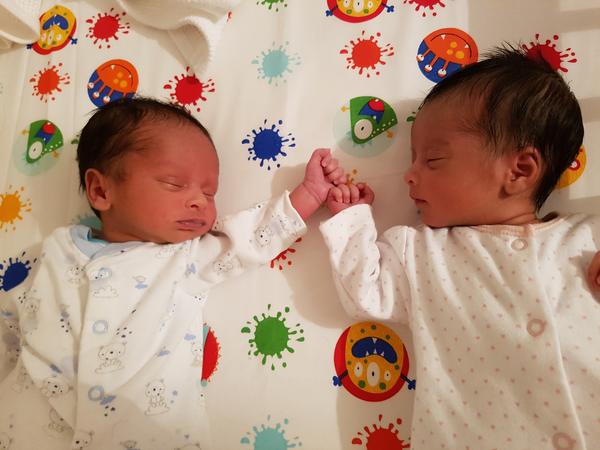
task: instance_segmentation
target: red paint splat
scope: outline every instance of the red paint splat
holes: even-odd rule
[[[216,371],[218,361],[220,354],[220,346],[212,328],[205,325],[208,329],[204,344],[201,381],[208,382],[212,376]]]
[[[363,445],[363,440],[366,450],[401,450],[410,448],[410,444],[405,442],[398,437],[399,430],[396,428],[396,424],[400,425],[403,421],[399,418],[397,419],[395,424],[390,422],[387,428],[383,428],[381,420],[383,416],[381,414],[378,416],[379,420],[379,424],[373,424],[373,430],[371,431],[368,426],[363,427],[364,433],[359,431],[357,437],[353,438],[352,443],[354,445]]]
[[[287,259],[288,258],[287,254],[289,253],[292,254],[296,252],[295,248],[290,247],[280,253],[274,258],[271,260],[270,267],[273,268],[277,265],[280,271],[281,269],[282,271],[285,265],[282,261],[287,261],[287,265],[290,266],[292,265],[292,261]],[[300,242],[303,238],[298,238],[294,243]]]
[[[93,44],[98,46],[98,48],[102,48],[103,42],[107,48],[111,47],[109,43],[111,39],[118,40],[119,38],[118,33],[129,34],[130,25],[128,22],[122,23],[121,18],[127,14],[125,13],[114,13],[114,8],[111,8],[109,12],[98,13],[97,16],[86,20],[86,23],[90,24],[86,37],[93,40]]]
[[[559,70],[563,72],[568,72],[568,69],[561,64],[563,62],[573,63],[577,62],[575,55],[571,48],[567,48],[562,54],[556,47],[556,43],[548,39],[543,44],[539,42],[540,33],[535,34],[535,42],[530,42],[529,46],[523,44],[522,46],[527,52],[527,56],[535,61],[545,60],[555,70]],[[555,34],[552,39],[556,41],[560,38]],[[567,60],[570,56],[572,58]]]
[[[415,11],[418,12],[422,7],[424,10],[421,17],[426,17],[427,9],[431,10],[434,17],[438,14],[434,10],[434,6],[438,5],[445,8],[445,4],[440,0],[404,0],[404,4],[408,3],[412,5],[412,4],[416,4]]]
[[[376,36],[372,35],[367,39],[364,39],[365,31],[363,30],[360,37],[355,41],[350,41],[339,53],[349,55],[346,59],[348,69],[354,69],[358,68],[360,76],[365,72],[367,77],[370,77],[370,71],[375,70],[375,75],[380,75],[380,72],[376,70],[376,66],[386,64],[382,57],[394,56],[394,49],[389,43],[381,47],[377,40],[382,35],[376,32]]]
[[[172,89],[170,96],[175,102],[188,109],[188,105],[192,105],[196,107],[196,111],[200,112],[201,108],[198,105],[198,100],[206,101],[207,99],[203,94],[206,92],[215,92],[214,82],[211,78],[205,83],[201,82],[190,70],[190,67],[186,67],[186,73],[175,76],[173,80],[164,85],[164,89]]]
[[[32,95],[38,96],[43,102],[47,103],[49,99],[55,101],[55,92],[62,92],[61,85],[66,85],[70,84],[70,76],[67,74],[61,75],[60,70],[62,67],[62,63],[50,66],[51,62],[47,62],[47,67],[41,70],[31,78],[28,81],[33,84],[33,90]]]

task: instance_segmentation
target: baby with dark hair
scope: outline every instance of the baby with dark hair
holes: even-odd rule
[[[412,164],[404,176],[409,195],[419,210],[422,226],[393,226],[378,237],[370,208],[375,195],[367,183],[340,185],[331,189],[327,204],[335,216],[320,226],[328,247],[336,286],[344,307],[352,317],[395,321],[409,326],[413,336],[417,382],[411,437],[411,449],[592,449],[600,443],[600,332],[600,305],[586,284],[586,270],[600,242],[600,218],[581,214],[538,216],[538,211],[581,147],[583,136],[582,116],[577,100],[562,77],[541,58],[512,47],[503,47],[441,81],[424,99],[411,129]],[[383,381],[369,377],[374,386]]]
[[[197,120],[177,106],[145,97],[111,103],[96,111],[82,131],[78,147],[80,179],[90,205],[101,219],[102,227],[96,230],[80,225],[59,228],[43,241],[41,260],[24,283],[13,290],[15,309],[3,309],[3,314],[19,323],[14,329],[21,343],[21,354],[13,371],[0,384],[0,424],[10,424],[10,443],[18,449],[116,449],[125,441],[143,449],[210,448],[210,440],[201,381],[203,346],[203,324],[202,311],[210,288],[223,280],[270,261],[306,231],[305,221],[325,200],[329,189],[346,178],[342,169],[327,149],[316,150],[308,162],[303,181],[294,189],[240,213],[216,220],[215,196],[218,188],[219,160],[209,133]]]

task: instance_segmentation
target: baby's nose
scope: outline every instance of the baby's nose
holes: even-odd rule
[[[186,207],[191,208],[203,208],[205,207],[207,203],[207,199],[205,195],[203,193],[199,192],[190,197],[186,203]]]
[[[411,166],[404,174],[404,180],[408,185],[412,185],[416,184],[416,176],[415,172]]]

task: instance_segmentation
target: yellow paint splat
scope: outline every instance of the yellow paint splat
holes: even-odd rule
[[[354,169],[350,172],[352,173],[346,173],[347,183],[348,184],[349,184],[353,183],[358,172],[356,169]]]
[[[24,191],[24,187],[21,188],[11,193],[0,194],[0,230],[4,229],[5,233],[12,224],[12,229],[15,230],[16,228],[14,225],[15,220],[23,220],[21,212],[31,212],[31,203],[30,199],[23,201],[20,194]],[[12,186],[9,186],[9,191],[11,190]]]

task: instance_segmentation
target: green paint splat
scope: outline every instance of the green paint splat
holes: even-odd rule
[[[256,426],[253,427],[253,435],[249,431],[240,441],[240,443],[245,444],[252,445],[254,450],[285,450],[302,446],[302,442],[299,442],[298,437],[294,437],[291,441],[284,436],[285,432],[281,423],[278,423],[274,426],[267,424],[260,425],[260,429]],[[288,419],[284,419],[285,426],[289,423]],[[270,416],[267,417],[267,423],[270,419]]]
[[[265,5],[269,10],[274,9],[277,13],[279,10],[279,6],[287,7],[287,0],[258,0],[256,5]]]
[[[290,341],[304,342],[303,329],[301,329],[299,323],[290,328],[285,324],[286,318],[283,316],[291,311],[289,307],[285,307],[283,312],[278,312],[274,315],[268,315],[263,313],[261,318],[254,316],[254,323],[250,322],[246,322],[249,326],[245,326],[241,329],[241,333],[252,334],[252,338],[248,340],[250,347],[248,354],[261,357],[262,364],[266,365],[269,359],[276,357],[281,360],[283,351],[291,353],[295,351],[290,345]],[[275,370],[275,364],[271,362],[271,370]],[[288,363],[282,362],[282,367],[286,367]],[[269,303],[267,310],[272,309]]]

